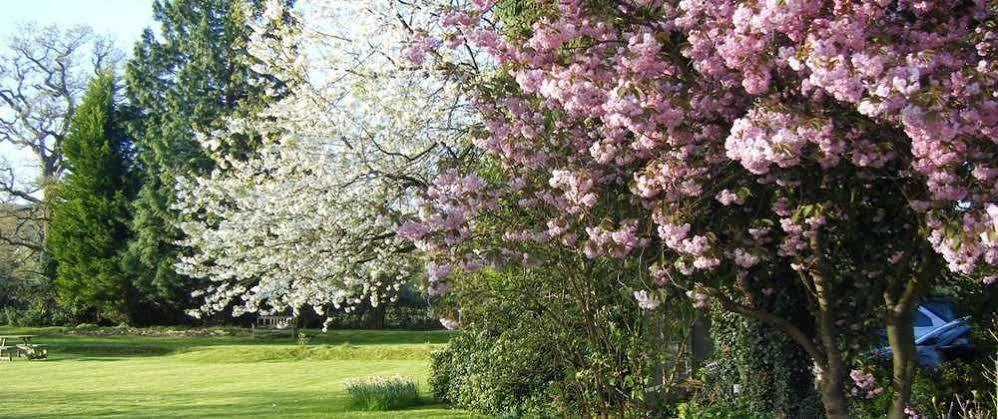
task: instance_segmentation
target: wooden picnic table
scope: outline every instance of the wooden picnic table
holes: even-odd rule
[[[20,339],[24,344],[30,344],[31,339],[38,335],[0,335],[0,346],[6,346],[7,340],[16,340]]]
[[[36,345],[31,343],[31,339],[38,335],[0,335],[0,359],[4,357],[4,352],[6,352],[8,360],[12,362],[15,349],[19,358],[21,356],[23,351],[34,350],[42,345]],[[8,346],[8,340],[19,341],[22,343],[18,344],[12,343]]]

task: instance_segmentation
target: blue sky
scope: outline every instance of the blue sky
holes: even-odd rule
[[[53,24],[68,26],[86,24],[92,27],[96,32],[110,35],[114,38],[119,49],[130,55],[133,46],[145,28],[154,26],[152,15],[152,0],[0,0],[0,42],[4,43],[21,22],[34,22],[42,26]],[[32,173],[37,164],[31,154],[17,150],[8,144],[0,144],[0,156],[8,159],[17,170],[19,176]]]
[[[153,26],[152,11],[152,0],[0,0],[0,36],[7,37],[19,22],[33,21],[43,25],[54,24],[67,25],[88,24],[98,32],[110,34],[116,38],[119,43],[119,47],[126,51],[130,51],[132,45],[138,38],[144,28]]]

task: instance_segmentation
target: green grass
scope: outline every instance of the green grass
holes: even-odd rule
[[[0,390],[0,417],[331,417],[465,418],[471,415],[439,405],[426,404],[391,412],[370,412],[353,410],[345,388],[346,381],[377,376],[406,376],[418,381],[420,389],[427,389],[428,353],[448,341],[448,332],[359,331],[332,331],[326,334],[310,331],[310,345],[299,347],[291,337],[203,337],[73,336],[58,328],[33,329],[0,327],[0,334],[39,333],[34,342],[48,344],[50,359],[43,361],[0,362],[0,374],[4,382]],[[426,403],[433,403],[425,392],[420,397]]]

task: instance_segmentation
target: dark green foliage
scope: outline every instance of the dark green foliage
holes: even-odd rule
[[[695,403],[681,403],[677,409],[677,419],[771,419],[775,417],[773,414],[766,412],[761,412],[741,402],[734,400],[725,400],[707,405],[702,405]],[[800,418],[816,418],[821,416],[800,416]],[[797,418],[797,416],[789,416],[793,418]]]
[[[120,260],[123,247],[129,238],[128,219],[128,194],[131,187],[128,157],[129,144],[116,116],[114,98],[114,77],[108,73],[102,73],[94,79],[73,118],[70,132],[63,145],[63,149],[69,173],[58,187],[47,244],[57,263],[56,285],[60,299],[71,306],[97,308],[104,316],[124,320],[128,314],[126,308],[130,285],[127,275],[122,271]]]
[[[466,331],[452,338],[448,347],[431,354],[432,375],[430,381],[434,396],[440,401],[485,414],[519,417],[556,417],[551,398],[555,384],[563,380],[567,370],[566,365],[548,345],[552,344],[537,326],[536,321],[527,321],[514,328],[495,334],[489,331]]]
[[[347,313],[330,313],[326,316],[315,316],[309,327],[319,327],[328,320],[327,327],[334,329],[389,329],[412,330],[427,330],[442,329],[438,319],[434,316],[432,310],[428,307],[416,307],[394,304],[382,305],[375,309],[367,307]]]
[[[392,329],[415,330],[431,330],[443,328],[426,298],[412,287],[407,285],[401,289],[397,300],[389,304],[381,304],[377,307],[372,307],[368,302],[348,312],[344,310],[328,310],[322,315],[317,315],[311,312],[303,312],[301,318],[301,327],[313,327],[317,328],[325,326],[331,329]]]
[[[715,308],[711,313],[711,335],[714,341],[714,362],[705,378],[708,390],[699,396],[705,400],[728,403],[733,399],[737,399],[739,405],[756,412],[773,412],[786,417],[814,417],[821,414],[822,404],[815,390],[811,368],[812,363],[806,352],[786,335],[760,322]],[[757,302],[775,314],[806,324],[808,319],[802,295],[794,294],[794,287],[787,287],[783,292]],[[739,384],[739,394],[733,394],[733,384]]]
[[[148,28],[134,50],[134,58],[126,65],[127,95],[140,117],[129,128],[136,141],[140,161],[145,171],[142,189],[135,203],[133,223],[137,238],[130,244],[125,264],[133,277],[139,302],[164,314],[167,318],[149,318],[145,322],[179,321],[181,311],[189,305],[189,293],[199,285],[193,280],[176,274],[173,269],[180,252],[175,243],[182,235],[177,227],[178,213],[170,207],[175,203],[174,182],[177,177],[206,172],[213,162],[199,146],[194,133],[208,133],[223,126],[225,117],[258,111],[268,99],[267,88],[280,93],[284,86],[272,79],[258,75],[251,70],[254,60],[246,49],[251,30],[247,23],[261,12],[262,1],[196,0],[159,0],[154,3],[155,18],[162,28],[158,38]],[[242,157],[248,155],[259,141],[253,138],[230,138],[219,152],[229,156]]]
[[[639,310],[630,291],[619,288],[619,283],[601,278],[616,278],[599,264],[585,275],[573,276],[571,270],[552,255],[551,263],[559,268],[478,273],[462,279],[447,297],[461,302],[462,333],[452,338],[449,348],[433,355],[431,386],[437,397],[456,406],[485,414],[517,417],[601,415],[645,417],[663,414],[671,408],[675,387],[676,345],[670,326],[682,322],[686,316],[672,309],[653,312]],[[438,310],[446,311],[446,303],[440,303]]]
[[[46,279],[40,280],[21,278],[11,278],[0,275],[0,325],[19,326],[47,326],[71,324],[83,314],[77,308],[60,305],[52,282]]]
[[[511,38],[520,38],[528,36],[532,30],[531,28],[534,23],[547,13],[551,13],[554,9],[549,6],[546,6],[535,0],[502,0],[497,3],[496,10],[496,16],[504,25],[504,29],[505,35]]]

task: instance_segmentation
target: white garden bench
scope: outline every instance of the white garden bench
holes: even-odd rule
[[[252,333],[255,337],[256,329],[280,331],[290,331],[292,337],[297,336],[296,323],[296,318],[293,316],[262,315],[257,318],[252,327]]]

